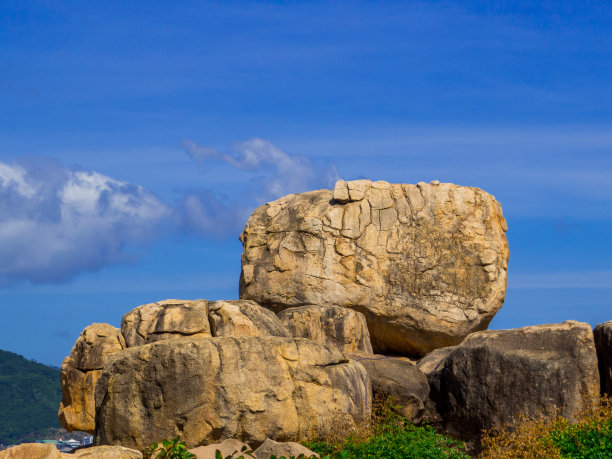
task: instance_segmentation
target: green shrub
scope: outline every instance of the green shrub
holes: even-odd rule
[[[323,440],[303,444],[322,456],[340,452],[347,459],[393,459],[397,458],[460,459],[468,458],[461,443],[439,434],[430,426],[417,427],[403,417],[394,399],[383,394],[375,394],[373,409],[372,423],[368,430],[352,435],[340,442]]]
[[[188,451],[185,442],[180,440],[180,435],[170,440],[163,440],[161,446],[157,443],[153,444],[146,449],[144,455],[145,459],[195,459],[196,456]]]
[[[595,459],[612,457],[612,401],[604,396],[596,412],[586,412],[580,416],[576,423],[570,424],[568,420],[559,416],[552,419],[530,419],[522,416],[519,421],[511,430],[493,429],[485,432],[482,441],[483,449],[478,457],[482,459],[539,458],[591,458]]]

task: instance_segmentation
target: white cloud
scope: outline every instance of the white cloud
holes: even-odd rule
[[[211,161],[222,161],[233,169],[248,172],[251,178],[233,199],[218,196],[209,190],[201,190],[187,194],[179,207],[183,228],[197,233],[238,234],[251,212],[258,206],[288,194],[297,193],[319,188],[330,188],[339,178],[335,164],[320,165],[303,156],[288,154],[268,140],[257,138],[245,141],[235,142],[229,152],[223,152],[211,147],[201,146],[189,140],[184,141],[183,145],[190,157],[204,167]]]
[[[0,261],[0,286],[27,280],[35,283],[63,281],[82,271],[96,270],[104,266],[131,260],[129,249],[149,239],[159,232],[162,222],[171,216],[172,210],[153,195],[137,185],[119,181],[95,172],[87,172],[62,168],[57,164],[43,161],[35,163],[9,164],[0,163]]]

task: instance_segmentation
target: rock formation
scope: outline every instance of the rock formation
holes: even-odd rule
[[[483,331],[471,334],[442,360],[435,371],[429,373],[431,397],[442,420],[444,429],[453,436],[472,442],[477,442],[482,429],[510,425],[517,421],[520,414],[534,417],[555,415],[558,408],[561,415],[571,420],[584,410],[593,408],[598,404],[599,384],[596,355],[592,331],[588,324],[568,320],[562,324],[542,325],[509,330]]]
[[[161,340],[185,336],[200,337],[210,337],[211,333],[208,318],[208,300],[198,300],[190,301],[169,299],[155,303],[146,304],[133,309],[123,316],[121,323],[121,329],[128,348]]]
[[[395,398],[396,402],[402,409],[402,414],[409,420],[416,424],[422,421],[430,390],[427,377],[413,364],[405,359],[380,355],[368,355],[364,353],[350,356],[364,366],[371,380],[373,392],[380,392]]]
[[[274,336],[289,337],[290,335],[277,316],[271,311],[260,306],[256,302],[245,300],[239,300],[237,301],[217,301],[209,304],[209,318],[213,336]]]
[[[95,404],[94,395],[95,387],[102,370],[107,355],[120,351],[126,347],[125,342],[120,330],[107,324],[101,324],[95,323],[85,328],[77,340],[69,356],[64,359],[61,369],[62,399],[58,414],[60,424],[68,431],[78,430],[93,433],[95,425]]]
[[[604,323],[597,325],[594,330],[594,338],[598,357],[601,386],[601,394],[607,394],[612,397],[612,320]]]
[[[298,457],[303,454],[304,458],[310,458],[314,456],[319,459],[319,454],[315,453],[301,444],[293,442],[277,442],[268,438],[264,441],[262,445],[254,451],[255,455],[258,459],[262,459],[264,458],[268,459],[273,455],[278,458],[284,456],[285,458]]]
[[[471,332],[485,329],[503,303],[506,285],[506,273],[509,253],[505,232],[507,228],[499,203],[490,195],[479,189],[440,183],[405,185],[358,180],[350,182],[338,181],[333,191],[323,190],[287,196],[259,207],[249,219],[241,236],[243,247],[240,298],[253,300],[276,311],[309,304],[348,307],[366,314],[373,347],[377,352],[422,355],[436,348],[457,344]]]
[[[307,338],[319,343],[334,347],[345,353],[364,352],[371,354],[372,350],[369,333],[364,315],[356,311],[341,307],[310,305],[286,309],[279,313],[279,318],[292,336],[297,337]]]
[[[297,441],[302,439],[324,436],[330,432],[347,432],[359,423],[368,422],[371,408],[371,388],[369,379],[363,366],[346,358],[342,353],[309,340],[266,336],[254,337],[235,337],[170,339],[128,349],[109,357],[96,387],[96,444],[117,444],[142,450],[155,441],[181,434],[188,447],[214,443],[223,439],[234,438],[256,446],[268,438]]]

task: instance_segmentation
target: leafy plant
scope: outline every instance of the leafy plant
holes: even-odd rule
[[[197,457],[188,451],[185,442],[180,440],[180,435],[172,439],[162,441],[161,445],[154,443],[145,450],[144,458],[165,459],[194,459]]]
[[[583,413],[573,425],[568,420],[560,416],[550,419],[530,419],[523,416],[513,430],[493,429],[484,433],[482,443],[483,449],[479,457],[483,459],[497,459],[521,457],[528,458],[544,457],[549,458],[603,458],[612,457],[612,400],[604,396],[597,411]]]
[[[426,458],[463,459],[468,458],[461,443],[439,434],[430,426],[419,427],[415,426],[403,416],[395,399],[379,392],[374,399],[372,420],[369,430],[352,435],[340,442],[322,440],[305,444],[308,448],[321,454],[323,458],[335,459],[340,458],[363,459],[378,458],[382,459],[401,458]]]

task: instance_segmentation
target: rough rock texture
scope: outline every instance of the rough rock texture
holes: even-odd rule
[[[257,458],[262,458],[269,459],[273,454],[277,457],[283,456],[287,458],[295,457],[296,458],[302,453],[307,459],[313,456],[320,458],[319,454],[315,453],[301,444],[293,442],[277,442],[268,438],[264,442],[261,446],[254,451]]]
[[[167,340],[128,349],[111,357],[106,364],[96,389],[96,444],[119,444],[141,450],[160,438],[171,438],[180,433],[189,448],[229,438],[239,439],[253,446],[260,445],[267,438],[295,441],[350,429],[357,424],[369,420],[371,409],[371,388],[369,379],[363,366],[349,360],[340,352],[305,339],[273,337],[186,338]]]
[[[429,394],[429,384],[427,378],[415,365],[404,359],[380,355],[354,354],[349,356],[364,366],[371,380],[373,392],[381,392],[396,397],[398,405],[402,407],[403,413],[413,424],[421,421],[425,412],[425,407]]]
[[[209,319],[211,330],[213,336],[276,336],[287,337],[291,336],[276,315],[268,309],[264,308],[253,301],[245,300],[240,300],[236,301],[218,301],[209,303]]]
[[[612,396],[612,320],[598,325],[594,328],[594,334],[595,342],[598,358],[601,386],[601,393]]]
[[[77,450],[73,453],[65,456],[75,458],[100,459],[142,459],[143,457],[142,452],[120,446],[106,446],[95,446]]]
[[[561,415],[571,420],[582,411],[597,406],[599,393],[599,381],[596,356],[592,330],[588,324],[574,321],[568,321],[561,324],[542,325],[509,330],[484,331],[472,334],[452,350],[439,369],[429,374],[431,397],[443,422],[443,427],[452,435],[468,441],[477,441],[482,429],[510,425],[522,414],[530,416],[553,416],[558,407]]]
[[[332,306],[307,305],[284,310],[279,313],[279,317],[292,336],[297,337],[307,338],[320,343],[337,348],[345,353],[364,352],[372,354],[372,347],[365,317],[362,313],[350,309]]]
[[[417,361],[416,365],[419,370],[427,376],[440,369],[444,366],[440,365],[448,356],[453,350],[457,346],[448,346],[450,347],[440,348],[435,350],[429,353],[422,358]]]
[[[208,300],[178,300],[170,299],[137,307],[123,316],[121,323],[121,330],[126,341],[128,347],[132,347],[167,339],[186,336],[199,337],[207,337],[211,335],[208,317]]]
[[[29,443],[25,443],[0,452],[0,459],[60,459],[62,456],[55,446],[51,444]]]
[[[505,234],[507,227],[499,203],[489,194],[479,189],[439,183],[409,185],[360,180],[349,182],[339,181],[333,191],[323,190],[287,196],[258,208],[249,219],[241,236],[243,247],[240,298],[253,300],[276,311],[309,304],[349,307],[365,313],[373,345],[376,352],[422,355],[436,348],[457,344],[471,332],[484,329],[504,302],[509,251]]]
[[[61,369],[62,399],[58,414],[60,424],[70,432],[76,430],[93,433],[94,429],[95,408],[94,393],[96,384],[104,364],[106,356],[124,349],[126,345],[120,330],[108,324],[95,323],[85,328],[77,340],[69,356],[64,359]]]
[[[225,458],[229,456],[237,458],[241,456],[247,458],[250,457],[240,452],[244,446],[248,450],[252,450],[247,444],[234,439],[227,439],[222,442],[205,446],[201,446],[188,450],[197,457],[195,459],[216,459],[216,451],[218,450],[222,453],[222,457]]]

